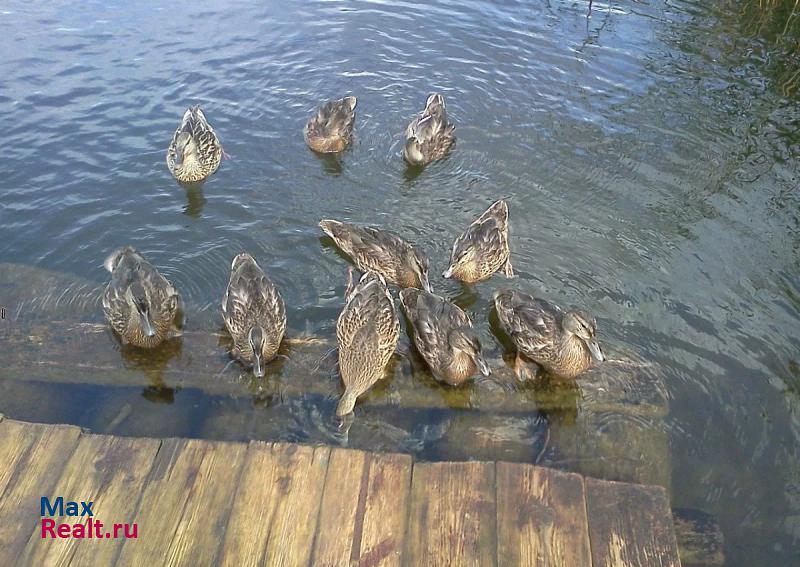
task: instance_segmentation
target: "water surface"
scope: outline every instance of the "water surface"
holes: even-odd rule
[[[663,484],[674,505],[715,514],[725,534],[727,565],[785,565],[800,554],[800,219],[797,46],[800,16],[789,20],[790,2],[766,11],[744,2],[595,2],[589,18],[587,2],[317,2],[273,3],[227,2],[49,3],[5,2],[0,11],[0,110],[4,155],[0,185],[0,260],[65,274],[49,299],[43,291],[20,306],[0,297],[10,316],[0,323],[9,334],[39,319],[101,324],[96,292],[107,278],[101,262],[116,246],[136,246],[176,284],[188,306],[187,329],[201,335],[220,331],[218,308],[232,256],[245,249],[254,255],[280,288],[287,305],[290,335],[333,340],[348,266],[316,226],[322,217],[384,226],[413,240],[431,256],[434,288],[469,310],[495,367],[509,351],[490,326],[492,291],[506,284],[597,315],[604,349],[613,356],[650,361],[647,369],[599,369],[573,384],[545,385],[559,401],[548,407],[531,388],[480,385],[501,401],[478,411],[472,387],[449,391],[435,384],[416,358],[397,357],[390,377],[359,410],[346,440],[331,421],[338,386],[332,357],[309,356],[319,363],[319,391],[307,392],[291,361],[275,362],[265,384],[252,383],[226,364],[224,337],[200,365],[187,333],[183,344],[145,355],[120,352],[109,333],[92,334],[97,357],[120,371],[119,383],[80,383],[80,379],[4,381],[0,412],[27,420],[66,421],[120,434],[282,439],[412,453],[422,459],[489,458],[523,460],[609,478]],[[500,277],[470,289],[440,278],[452,241],[471,220],[500,196],[509,199],[516,280]],[[231,157],[203,187],[186,190],[173,181],[164,163],[166,146],[186,106],[201,103]],[[421,171],[408,171],[399,156],[404,126],[434,90],[443,94],[459,140],[450,157]],[[355,145],[339,159],[320,158],[305,148],[300,129],[317,103],[350,93],[359,97]],[[654,412],[597,404],[596,393],[611,373],[616,386],[641,384],[664,395]],[[533,411],[504,405],[503,397],[531,400]],[[64,355],[63,366],[79,376],[82,363]],[[425,393],[411,408],[409,390]]]

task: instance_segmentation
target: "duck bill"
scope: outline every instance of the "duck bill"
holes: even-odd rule
[[[425,274],[422,279],[422,286],[424,290],[430,293],[434,293],[427,274]]]
[[[264,376],[264,370],[262,364],[261,355],[254,352],[254,362],[253,371],[255,376],[260,378]]]
[[[596,339],[593,338],[585,343],[589,350],[592,357],[594,361],[599,363],[605,361],[605,356],[600,347]]]
[[[491,373],[491,369],[485,360],[481,355],[476,358],[476,362],[479,370],[482,375],[488,377]]]
[[[452,265],[451,265],[442,273],[442,277],[445,278],[451,278],[453,274],[454,270],[454,266]]]
[[[140,315],[143,328],[146,336],[149,337],[154,337],[156,333],[155,332],[154,328],[150,319],[149,314],[141,313]]]

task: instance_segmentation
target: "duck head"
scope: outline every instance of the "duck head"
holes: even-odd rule
[[[450,278],[454,276],[458,277],[463,274],[468,273],[477,266],[476,248],[473,246],[468,246],[454,253],[451,258],[451,265],[441,274],[445,278]]]
[[[253,355],[253,372],[256,377],[264,377],[263,360],[263,351],[266,345],[266,335],[263,328],[259,326],[253,326],[248,333],[248,341],[252,349]]]
[[[474,363],[476,367],[482,375],[487,376],[491,375],[491,370],[481,353],[481,344],[470,328],[458,328],[450,331],[448,335],[448,342],[451,348],[457,353],[462,353],[467,355]]]
[[[562,323],[563,331],[569,335],[578,337],[586,347],[594,361],[599,363],[605,361],[605,356],[596,338],[596,320],[583,311],[576,310],[572,310],[565,313]]]
[[[152,319],[150,299],[146,289],[140,283],[136,282],[129,286],[126,292],[126,297],[129,304],[132,308],[132,314],[135,313],[138,318],[138,322],[145,336],[153,338],[156,334]]]
[[[179,168],[183,167],[184,162],[194,157],[197,151],[197,145],[192,135],[187,131],[183,131],[178,136],[175,146],[175,167]]]
[[[432,288],[429,281],[428,270],[429,272],[429,261],[427,257],[419,251],[413,248],[412,248],[408,255],[408,264],[411,268],[415,280],[424,291],[432,292]]]

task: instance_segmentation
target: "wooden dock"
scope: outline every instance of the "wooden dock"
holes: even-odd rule
[[[415,462],[410,456],[267,442],[234,443],[187,439],[150,439],[89,434],[73,426],[31,424],[5,419],[0,422],[0,565],[60,566],[157,565],[203,565],[426,566],[490,565],[594,566],[680,566],[669,503],[663,488],[603,481],[530,465],[499,462]],[[42,539],[41,497],[93,502],[94,520],[109,524],[136,522],[138,529],[137,539]],[[54,518],[60,523],[86,523],[85,516]]]

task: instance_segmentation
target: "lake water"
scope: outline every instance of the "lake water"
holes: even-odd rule
[[[0,285],[0,303],[6,310],[0,412],[23,419],[72,423],[121,434],[322,442],[413,454],[422,459],[520,459],[607,478],[663,484],[675,507],[713,514],[724,533],[727,565],[788,565],[800,555],[800,109],[798,103],[800,17],[789,18],[792,3],[696,2],[594,2],[590,17],[587,2],[466,2],[261,2],[3,3],[0,7],[0,112],[4,155],[0,169],[0,262],[10,264]],[[433,288],[469,310],[497,378],[451,391],[434,383],[414,355],[396,357],[389,377],[359,406],[348,437],[331,420],[339,387],[331,348],[348,265],[316,225],[323,217],[387,227],[418,244],[431,258]],[[646,362],[639,366],[598,368],[573,383],[518,387],[505,380],[510,352],[491,314],[492,291],[507,285],[594,313],[607,355]],[[108,275],[101,266],[106,254],[127,243],[138,248],[176,284],[187,305],[187,333],[181,343],[151,353],[121,352],[103,323],[97,296]],[[227,362],[219,305],[233,254],[251,252],[280,288],[287,306],[290,338],[314,337],[314,347],[294,345],[259,384]],[[499,196],[509,200],[514,281],[499,276],[470,288],[440,279],[454,237]],[[166,148],[186,106],[200,102],[231,157],[202,188],[184,189],[172,179],[164,163]],[[408,171],[400,156],[403,128],[433,90],[443,93],[458,139],[451,156],[420,171]],[[359,96],[354,146],[338,159],[318,157],[305,147],[300,129],[317,104],[350,93]],[[92,330],[72,347],[69,339]]]

